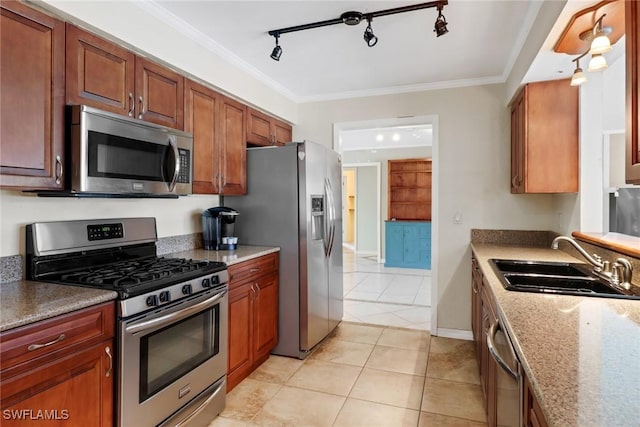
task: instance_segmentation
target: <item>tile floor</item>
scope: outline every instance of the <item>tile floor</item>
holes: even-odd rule
[[[273,356],[228,394],[225,410],[208,427],[278,426],[287,427],[401,427],[456,426],[463,427],[486,426],[482,394],[472,342],[433,337],[425,331],[342,322],[330,336],[316,348],[306,360]]]
[[[343,252],[344,288],[344,320],[362,323],[409,328],[430,331],[431,275],[431,270],[396,268],[385,268],[383,264],[378,264],[375,257],[368,257],[356,256],[353,251],[345,248]]]

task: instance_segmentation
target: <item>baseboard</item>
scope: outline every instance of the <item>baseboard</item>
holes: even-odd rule
[[[473,341],[473,335],[472,331],[468,330],[449,329],[443,328],[438,328],[434,335],[439,337],[459,339]]]
[[[353,251],[355,251],[355,246],[352,244],[347,243],[343,242],[342,245],[343,247]]]
[[[356,251],[356,254],[359,256],[377,256],[377,252],[375,251]]]

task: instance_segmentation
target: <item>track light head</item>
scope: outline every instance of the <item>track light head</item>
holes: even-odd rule
[[[376,45],[379,39],[375,36],[371,27],[371,23],[372,19],[371,18],[367,18],[368,24],[367,28],[365,29],[364,36],[363,36],[365,41],[369,47],[372,47]]]
[[[279,34],[275,33],[277,34],[274,34],[275,42],[276,44],[270,56],[273,60],[278,61],[279,61],[280,58],[282,53],[282,49],[279,45]]]
[[[447,24],[446,20],[443,14],[442,13],[442,7],[440,6],[439,5],[438,10],[439,13],[434,25],[434,32],[436,32],[437,37],[439,37],[447,33],[448,33]]]

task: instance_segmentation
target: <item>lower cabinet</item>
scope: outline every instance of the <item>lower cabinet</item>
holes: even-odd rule
[[[403,221],[385,221],[385,267],[395,267],[431,269],[431,222]]]
[[[500,396],[501,390],[499,389],[498,378],[501,368],[489,352],[488,341],[489,330],[498,318],[494,299],[488,284],[476,258],[472,255],[472,330],[485,406],[485,411],[487,415],[487,426],[492,427],[498,426],[498,398],[506,399],[504,395]],[[541,408],[534,394],[528,379],[523,371],[522,378],[524,386],[523,395],[519,397],[522,401],[522,410],[521,419],[525,427],[548,427]]]
[[[271,254],[248,261],[229,266],[230,279],[229,284],[229,314],[227,391],[232,389],[268,358],[270,351],[276,346],[278,339],[278,254]]]
[[[72,426],[113,426],[114,387],[113,342],[115,323],[113,303],[106,303],[7,331],[0,335],[2,366],[0,373],[0,394],[3,426],[59,425]]]

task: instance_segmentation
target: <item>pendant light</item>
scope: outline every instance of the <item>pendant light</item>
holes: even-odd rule
[[[611,31],[611,27],[603,27],[602,21],[606,14],[603,14],[598,20],[595,25],[593,31],[593,38],[589,52],[591,55],[602,54],[610,51],[612,48],[608,35]]]

